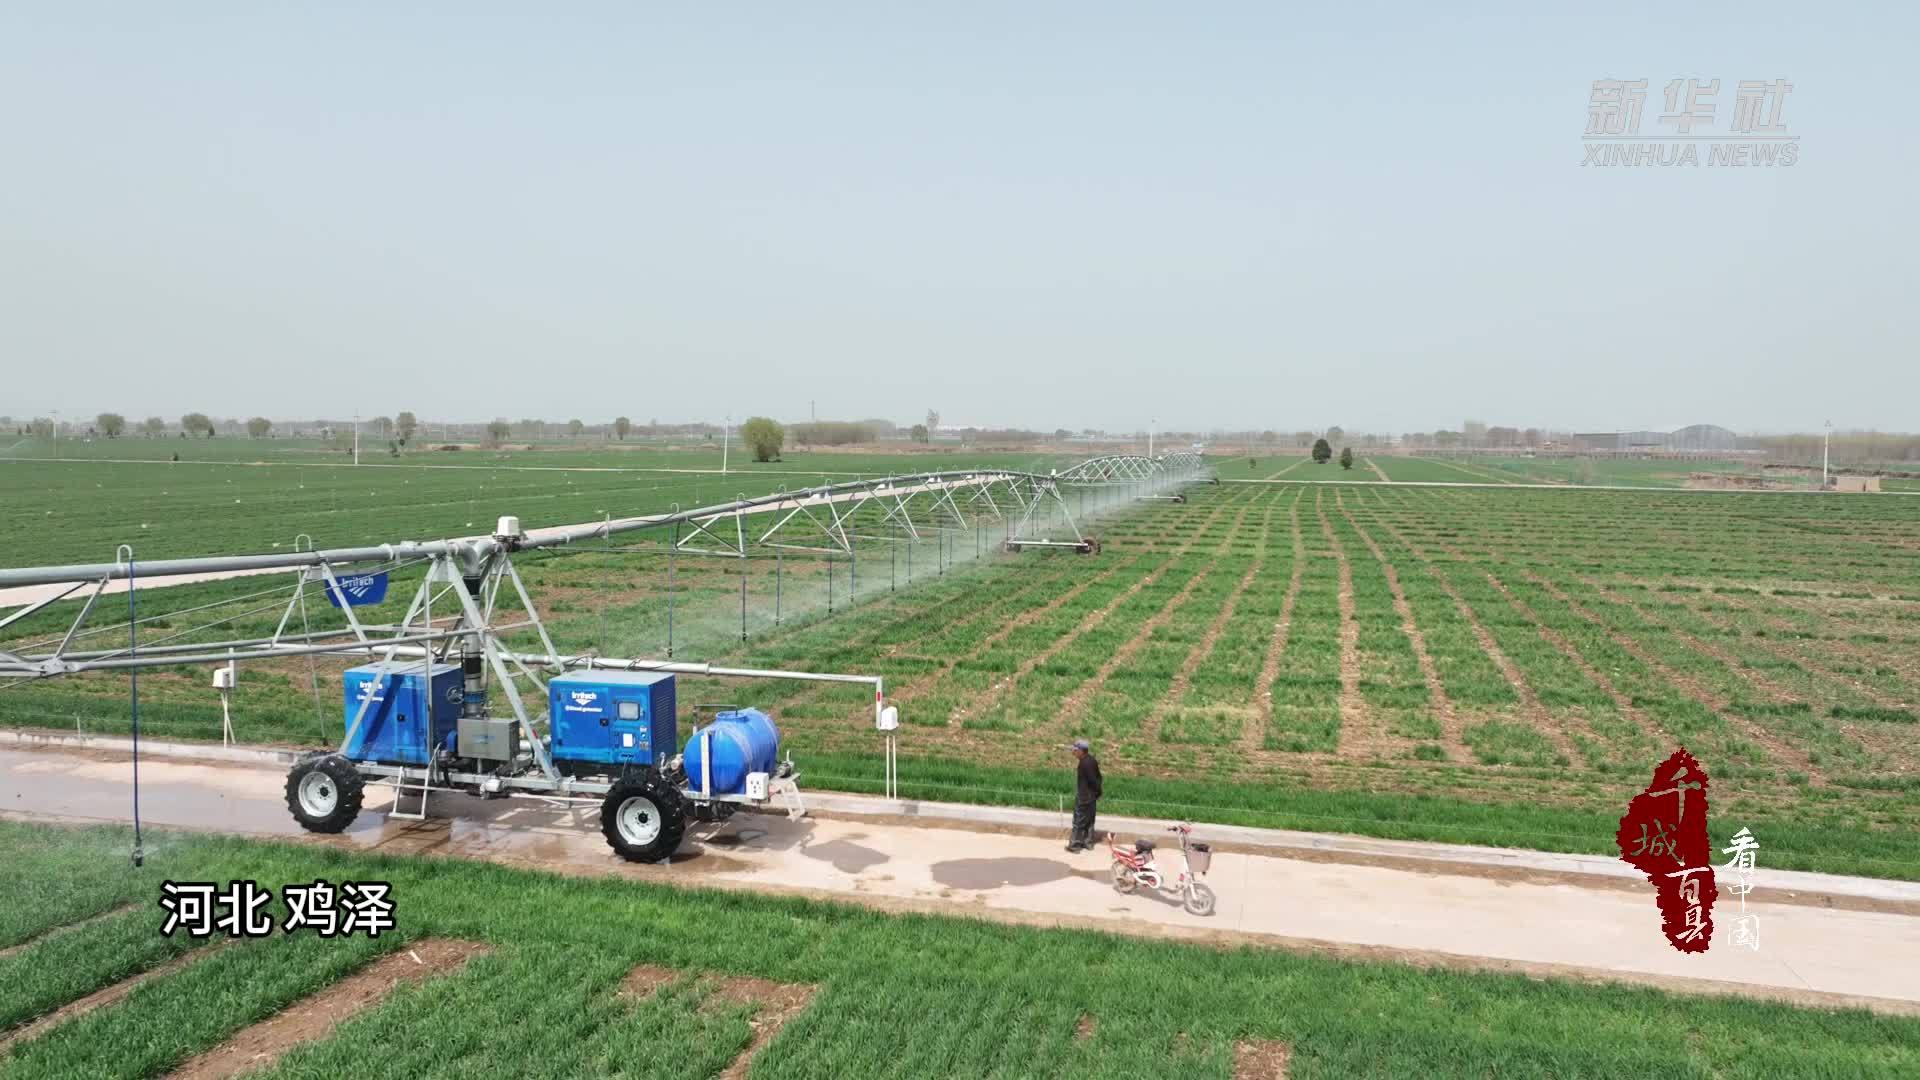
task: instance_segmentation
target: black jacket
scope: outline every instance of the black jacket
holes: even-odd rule
[[[1077,770],[1077,783],[1076,802],[1081,803],[1088,803],[1098,800],[1102,795],[1102,775],[1097,759],[1090,753],[1086,753],[1079,760]]]

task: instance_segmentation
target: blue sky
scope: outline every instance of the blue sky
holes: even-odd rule
[[[1587,429],[1715,422],[1744,430],[1919,426],[1913,264],[1912,9],[1759,5],[1480,5],[1463,14],[1415,4],[1346,5],[1315,12],[1230,3],[1177,13],[1164,5],[730,5],[721,11],[575,3],[533,13],[483,5],[387,6],[15,5],[0,13],[0,106],[7,178],[0,186],[0,413],[370,414],[673,418],[875,416],[1037,426],[1430,429],[1463,420]],[[1719,77],[1718,132],[1741,79],[1789,79],[1782,120],[1802,142],[1793,168],[1583,168],[1581,138],[1593,79],[1647,78],[1644,133],[1656,133],[1667,80]]]

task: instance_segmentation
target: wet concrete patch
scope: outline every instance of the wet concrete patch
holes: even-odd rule
[[[932,864],[931,875],[936,882],[949,888],[979,891],[990,891],[1005,887],[1027,887],[1063,880],[1076,874],[1072,867],[1057,860],[1029,857],[1009,857],[948,860]]]
[[[823,843],[803,845],[800,850],[807,857],[828,862],[841,872],[856,875],[890,860],[890,855],[852,841],[864,838],[864,834],[855,833],[848,836]]]
[[[382,958],[261,1022],[240,1031],[212,1051],[194,1057],[168,1075],[175,1080],[213,1080],[235,1076],[271,1065],[293,1047],[326,1038],[335,1026],[365,1008],[377,1004],[399,985],[424,981],[431,976],[456,970],[472,957],[489,951],[482,943],[447,939],[427,939]]]
[[[741,846],[755,844],[765,840],[768,834],[766,830],[757,828],[743,828],[728,832],[724,832],[705,839],[704,843],[717,846]]]
[[[702,847],[696,847],[676,852],[665,865],[687,868],[703,874],[736,873],[748,873],[755,869],[754,864],[748,860],[721,854]]]

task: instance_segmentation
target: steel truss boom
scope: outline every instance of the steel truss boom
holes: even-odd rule
[[[683,510],[532,530],[520,536],[480,536],[319,550],[139,561],[140,580],[282,568],[319,570],[358,565],[450,559],[468,576],[478,576],[497,554],[573,544],[641,530],[674,529],[673,547],[683,551],[744,556],[753,543],[776,548],[810,524],[832,548],[851,551],[853,518],[869,507],[880,511],[877,525],[915,542],[924,530],[971,528],[983,518],[1018,522],[1021,529],[1040,524],[1044,508],[1060,519],[1056,527],[1080,536],[1062,486],[1129,484],[1145,495],[1206,479],[1207,469],[1199,454],[1184,451],[1155,457],[1113,456],[1095,458],[1060,472],[1044,474],[1007,470],[942,471],[831,484]],[[116,562],[0,569],[0,588],[55,584],[96,585],[130,576],[129,563]],[[769,518],[772,526],[750,537],[745,523]],[[1040,539],[1009,534],[1011,542]],[[865,522],[869,536],[877,523]]]

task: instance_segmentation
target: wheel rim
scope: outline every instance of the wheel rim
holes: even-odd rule
[[[652,800],[643,796],[633,796],[622,802],[617,817],[618,828],[624,840],[635,845],[649,845],[659,837],[662,827],[661,814]]]
[[[303,810],[311,816],[323,818],[332,814],[338,806],[339,798],[338,787],[330,776],[315,770],[301,779],[298,789],[298,798]]]

